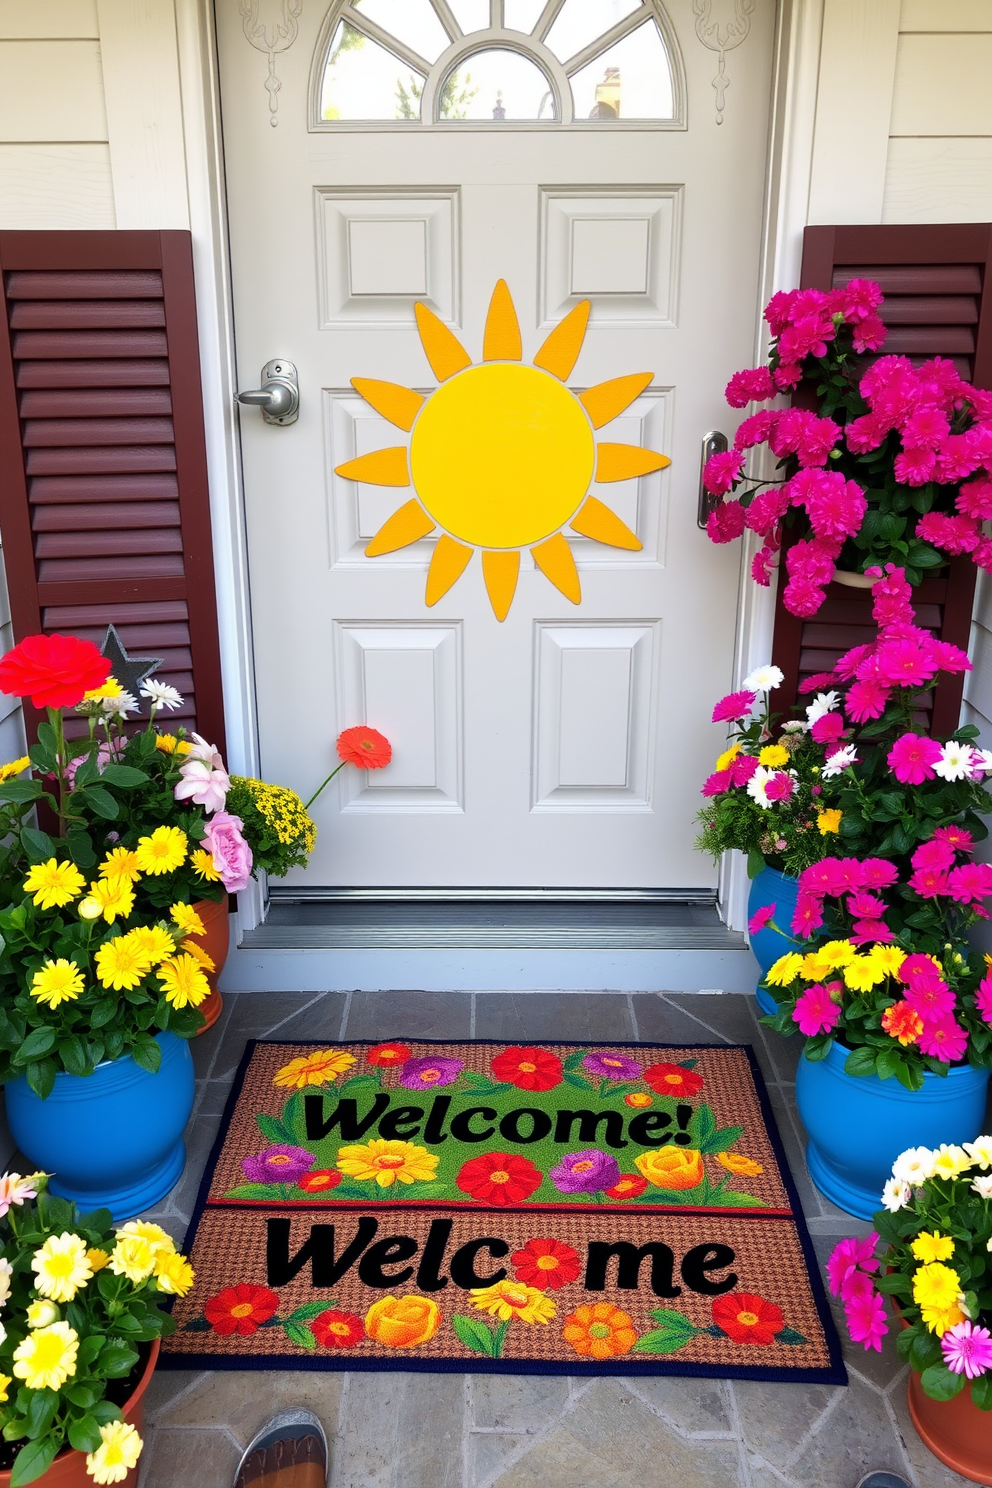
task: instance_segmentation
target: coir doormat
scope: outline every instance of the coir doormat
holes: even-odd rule
[[[195,1287],[173,1308],[178,1329],[163,1345],[162,1364],[178,1368],[406,1369],[587,1374],[678,1374],[844,1383],[840,1344],[752,1050],[738,1046],[578,1045],[404,1040],[386,1043],[248,1043],[206,1173],[186,1244],[196,1272]]]

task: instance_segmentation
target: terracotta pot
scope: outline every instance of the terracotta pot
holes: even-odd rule
[[[93,1479],[86,1471],[86,1454],[71,1448],[60,1453],[46,1473],[36,1480],[39,1488],[93,1488]],[[132,1394],[123,1407],[124,1420],[135,1427],[141,1435],[143,1420],[143,1397],[155,1367],[160,1349],[160,1339],[154,1339],[145,1368]],[[141,1466],[140,1457],[138,1466],[131,1470],[122,1481],[123,1488],[137,1488]],[[0,1488],[10,1488],[11,1470],[0,1471]]]
[[[199,915],[205,927],[205,935],[191,937],[203,948],[215,963],[215,973],[206,973],[212,989],[210,994],[199,1008],[207,1020],[198,1033],[203,1033],[217,1022],[223,1007],[222,995],[218,989],[217,982],[228,955],[230,929],[227,896],[219,901],[197,901],[191,906]]]
[[[948,1401],[933,1400],[924,1392],[917,1372],[910,1371],[908,1390],[908,1407],[915,1429],[928,1450],[956,1473],[979,1484],[992,1485],[992,1413],[979,1410],[972,1400],[968,1382],[960,1394]]]

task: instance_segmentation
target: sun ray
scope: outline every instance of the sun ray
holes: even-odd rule
[[[411,430],[417,413],[425,400],[422,395],[401,385],[386,381],[357,377],[351,379],[352,385],[362,398],[380,414],[397,427],[407,432]]]
[[[419,334],[426,357],[436,378],[440,383],[471,365],[471,358],[452,331],[430,310],[420,302],[416,302],[414,307]]]
[[[531,553],[539,569],[564,596],[577,606],[581,600],[581,589],[579,576],[568,541],[559,532],[543,543],[531,548]]]
[[[573,531],[591,539],[608,545],[633,551],[641,550],[643,545],[632,530],[609,508],[593,496],[589,496],[578,513],[569,524]]]
[[[582,347],[590,313],[591,304],[587,299],[579,302],[549,334],[533,360],[533,364],[551,373],[564,382],[571,374]]]
[[[653,372],[629,374],[597,385],[579,394],[579,400],[586,409],[594,428],[599,429],[623,412],[644,390],[652,382]]]
[[[482,550],[482,567],[486,587],[494,613],[498,621],[502,622],[508,613],[514,596],[519,572],[520,555],[518,550]]]
[[[365,550],[365,556],[374,557],[389,553],[410,545],[433,531],[436,525],[415,498],[403,505],[388,519],[370,541]]]
[[[442,534],[435,547],[427,576],[425,600],[427,606],[431,607],[443,597],[462,574],[471,559],[474,549],[456,541],[446,534]]]
[[[522,356],[522,343],[518,320],[510,291],[505,281],[501,278],[495,286],[488,310],[483,339],[483,361],[505,360],[520,361]]]
[[[396,446],[363,454],[335,468],[335,474],[350,480],[371,484],[396,487],[410,485],[407,446]]]
[[[598,446],[595,480],[599,482],[615,482],[639,476],[663,469],[671,463],[669,458],[654,451],[637,446],[600,442]]]

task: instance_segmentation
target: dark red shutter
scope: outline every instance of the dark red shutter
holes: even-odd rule
[[[15,640],[40,630],[78,634],[99,643],[111,621],[129,652],[165,658],[156,675],[184,694],[184,708],[161,716],[196,729],[224,749],[223,708],[190,234],[178,231],[64,232],[0,232],[3,314],[0,335],[0,521]],[[30,731],[34,709],[24,708]]]
[[[833,288],[860,276],[878,281],[886,297],[881,314],[889,329],[883,354],[907,355],[916,364],[936,354],[953,359],[962,375],[984,389],[992,385],[992,224],[928,224],[922,225],[807,227],[805,232],[800,287]],[[830,583],[825,603],[814,617],[805,621],[786,612],[778,589],[772,659],[786,673],[780,700],[788,716],[803,677],[831,669],[839,654],[873,636],[870,593]],[[917,620],[947,641],[968,649],[976,570],[969,557],[953,558],[944,574],[926,579],[917,592]],[[933,694],[932,728],[945,735],[957,728],[964,679],[956,676],[941,683]]]

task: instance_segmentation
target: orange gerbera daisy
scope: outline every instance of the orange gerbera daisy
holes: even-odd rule
[[[578,1354],[600,1360],[630,1352],[638,1338],[630,1315],[607,1301],[579,1307],[565,1319],[562,1336]]]
[[[294,1059],[279,1069],[273,1077],[273,1084],[282,1088],[298,1089],[332,1083],[357,1062],[355,1056],[343,1050],[324,1049],[307,1056]]]

